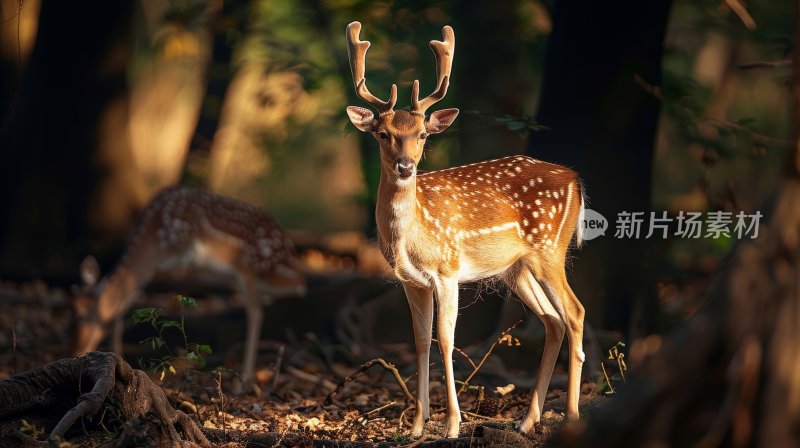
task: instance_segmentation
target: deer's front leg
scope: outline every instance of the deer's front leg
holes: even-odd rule
[[[417,287],[404,283],[404,288],[411,312],[417,359],[417,408],[412,430],[412,437],[418,437],[422,435],[424,424],[430,418],[429,395],[429,362],[432,331],[433,307],[432,290]]]
[[[456,321],[458,313],[458,283],[456,279],[437,279],[436,286],[436,297],[438,314],[437,319],[437,336],[444,367],[447,392],[447,419],[445,425],[447,438],[452,438],[458,437],[461,419],[454,378],[452,357],[454,346],[454,337]]]

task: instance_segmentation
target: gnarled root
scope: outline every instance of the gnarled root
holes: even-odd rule
[[[0,381],[0,421],[14,420],[30,416],[47,417],[61,416],[51,431],[52,436],[64,437],[80,418],[94,416],[106,405],[114,406],[117,419],[127,422],[114,444],[118,446],[132,445],[124,440],[133,434],[140,436],[145,433],[154,446],[211,446],[196,424],[184,413],[171,407],[163,391],[151,381],[144,372],[134,369],[115,353],[92,352],[76,358],[64,359]],[[143,430],[131,429],[139,424],[143,426]],[[142,446],[140,442],[131,442],[135,445]]]

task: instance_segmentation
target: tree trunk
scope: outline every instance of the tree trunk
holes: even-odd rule
[[[786,447],[800,445],[800,353],[796,347],[800,336],[800,189],[800,176],[788,179],[782,186],[770,224],[761,230],[758,238],[741,244],[707,307],[667,338],[652,336],[631,348],[631,359],[637,367],[632,381],[623,390],[621,394],[585,422],[578,422],[561,434],[555,446],[627,447],[650,446],[743,446]]]
[[[131,170],[127,134],[127,73],[130,26],[135,1],[98,1],[79,5],[67,2],[46,2],[42,4],[36,42],[21,82],[16,105],[0,141],[4,157],[0,169],[0,188],[4,195],[0,205],[0,271],[7,275],[41,275],[64,278],[74,276],[80,258],[88,251],[108,252],[114,248],[115,239],[104,240],[100,235],[125,236],[132,215],[144,200],[135,170]]]
[[[491,120],[471,114],[467,111],[478,111],[491,114],[520,116],[525,106],[522,99],[532,97],[537,84],[525,74],[524,61],[530,59],[534,47],[532,43],[520,37],[523,19],[518,16],[521,2],[514,0],[478,1],[468,7],[459,7],[457,3],[452,6],[456,36],[456,55],[453,68],[454,72],[448,97],[438,107],[458,107],[462,112],[456,121],[459,143],[459,153],[455,155],[453,165],[497,158],[520,153],[525,150],[525,140],[516,133],[502,128]],[[428,71],[430,62],[423,58],[417,71]],[[447,138],[454,130],[450,130],[435,139]]]
[[[751,446],[774,447],[800,446],[800,352],[797,347],[800,336],[800,48],[795,47],[793,92],[795,129],[795,144],[787,153],[786,178],[778,192],[769,224],[761,227],[758,238],[743,242],[737,247],[706,307],[679,329],[665,338],[652,336],[631,348],[631,358],[638,366],[634,378],[614,400],[587,420],[568,426],[554,442],[555,446],[627,447],[650,446],[747,447]],[[800,5],[796,4],[796,22],[800,25]],[[800,27],[796,25],[797,39],[800,39]]]
[[[188,168],[191,158],[198,155],[209,160],[212,143],[219,128],[222,110],[230,84],[235,72],[232,62],[234,50],[234,43],[230,42],[231,33],[242,33],[245,29],[248,8],[247,1],[225,1],[217,11],[209,11],[210,32],[212,36],[211,43],[212,48],[210,61],[207,70],[207,82],[198,120],[182,174],[181,184],[187,185],[200,185],[206,182],[193,178]]]
[[[592,241],[581,251],[576,264],[575,292],[587,308],[587,317],[600,327],[621,330],[627,334],[633,325],[635,333],[649,333],[656,329],[657,312],[654,295],[645,285],[652,286],[648,244],[642,240],[622,240],[613,238],[613,227],[618,211],[649,211],[652,155],[659,109],[658,101],[642,89],[635,81],[636,75],[651,84],[659,84],[663,40],[670,7],[670,0],[607,2],[584,2],[564,0],[554,3],[552,34],[549,39],[545,58],[542,94],[537,121],[552,130],[532,134],[527,151],[529,155],[575,168],[585,183],[588,199],[587,207],[598,211],[608,219],[611,228],[605,236]]]

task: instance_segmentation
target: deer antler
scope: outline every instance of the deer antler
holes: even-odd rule
[[[361,22],[355,21],[349,24],[346,31],[348,46],[348,55],[355,87],[357,95],[366,102],[371,105],[382,115],[392,112],[397,100],[397,88],[396,83],[392,85],[390,97],[388,101],[383,101],[373,95],[366,86],[365,73],[365,61],[366,53],[370,46],[370,41],[361,41],[359,38],[361,27]]]
[[[425,111],[431,106],[444,98],[447,92],[454,54],[455,44],[455,39],[453,29],[449,26],[445,26],[442,31],[444,41],[438,41],[434,40],[430,42],[430,46],[435,55],[437,66],[437,87],[435,91],[424,99],[419,100],[419,81],[415,79],[412,90],[412,113],[424,115]]]

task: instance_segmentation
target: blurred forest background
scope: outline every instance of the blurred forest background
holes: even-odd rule
[[[613,229],[573,254],[571,278],[592,325],[633,337],[664,330],[697,310],[712,277],[735,242],[731,239],[617,240],[612,226],[619,211],[761,211],[775,190],[792,133],[789,82],[794,27],[791,3],[786,0],[749,0],[745,11],[737,0],[664,0],[608,2],[497,0],[491,2],[319,0],[143,0],[101,1],[85,3],[3,0],[0,22],[0,277],[15,280],[38,278],[61,285],[77,282],[79,261],[87,254],[95,254],[107,270],[118,258],[138,213],[160,189],[177,183],[202,186],[268,209],[301,245],[338,241],[375,241],[373,211],[379,173],[377,143],[352,129],[344,112],[346,105],[362,105],[353,93],[344,40],[345,25],[355,19],[365,24],[362,37],[373,44],[366,60],[370,88],[380,97],[398,82],[400,107],[408,105],[412,80],[420,79],[423,90],[433,89],[434,63],[426,42],[440,38],[442,25],[452,25],[457,42],[450,94],[439,107],[459,107],[462,112],[453,128],[433,140],[422,167],[427,171],[506,155],[522,153],[575,168],[586,182],[589,206],[607,217]],[[502,317],[513,324],[515,308]]]

